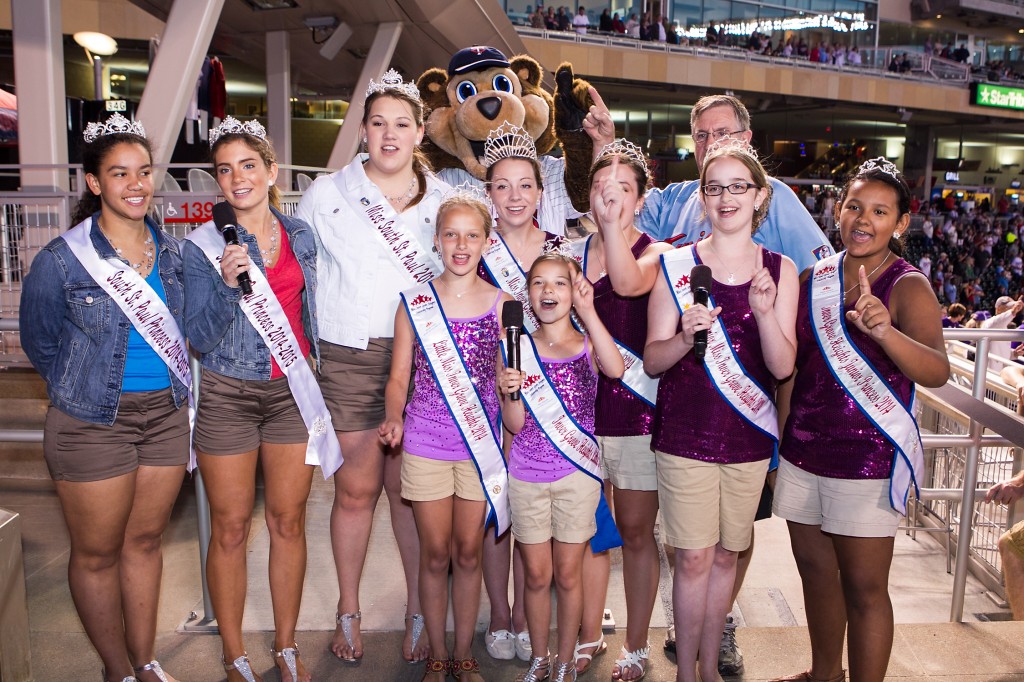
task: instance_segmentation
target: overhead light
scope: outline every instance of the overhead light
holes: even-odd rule
[[[303,22],[306,27],[312,29],[328,29],[333,28],[338,25],[338,18],[332,15],[325,16],[319,16],[307,17],[303,19]]]
[[[271,10],[296,8],[298,5],[297,0],[242,0],[255,11]]]
[[[942,17],[942,15],[941,14],[937,14],[936,17],[936,19],[941,19]]]
[[[89,31],[75,32],[73,36],[74,41],[88,52],[100,56],[110,56],[116,53],[118,49],[116,41],[110,36],[102,33]]]

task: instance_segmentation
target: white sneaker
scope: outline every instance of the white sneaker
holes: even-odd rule
[[[517,649],[517,642],[516,637],[511,631],[504,629],[485,633],[485,647],[488,654],[493,658],[499,660],[511,660],[516,657]]]
[[[532,660],[533,654],[532,645],[528,629],[514,635],[514,644],[515,654],[521,661],[528,662]]]

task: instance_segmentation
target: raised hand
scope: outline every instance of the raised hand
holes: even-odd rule
[[[594,306],[593,293],[593,287],[583,274],[578,274],[574,280],[572,290],[572,301],[574,306],[581,317],[593,310]]]
[[[859,297],[856,302],[854,309],[846,313],[847,320],[853,323],[856,327],[876,340],[883,340],[893,325],[889,311],[881,301],[872,294],[869,280],[863,265],[858,269],[859,287]]]
[[[594,103],[590,106],[587,114],[583,120],[582,126],[594,142],[595,149],[599,149],[615,139],[615,128],[610,112],[599,93],[594,87],[590,86],[587,91]]]
[[[754,272],[750,285],[748,300],[752,311],[757,315],[767,314],[773,310],[777,292],[777,287],[768,269],[763,263],[763,248],[757,245],[756,250]]]
[[[619,182],[614,179],[616,172],[615,168],[619,163],[618,157],[613,157],[611,164],[611,174],[605,177],[604,181],[594,187],[591,193],[591,208],[599,228],[603,230],[609,228],[618,229],[620,220],[624,197],[624,192]]]

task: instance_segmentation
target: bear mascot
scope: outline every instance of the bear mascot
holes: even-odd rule
[[[506,122],[524,128],[533,138],[542,170],[544,191],[537,217],[540,229],[564,235],[566,220],[580,217],[589,210],[588,176],[596,145],[604,145],[614,139],[614,129],[600,96],[595,99],[587,82],[574,76],[571,64],[564,63],[557,69],[555,94],[551,95],[542,86],[543,71],[540,64],[530,56],[520,55],[509,59],[494,47],[478,46],[460,50],[452,58],[446,71],[435,67],[422,74],[416,83],[427,109],[426,133],[422,148],[437,175],[451,186],[484,182],[486,169],[482,163],[484,144],[489,132]],[[606,125],[584,127],[584,121],[595,106]],[[548,155],[558,145],[562,146],[563,158]]]

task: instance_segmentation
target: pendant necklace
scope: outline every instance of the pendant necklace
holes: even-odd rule
[[[384,195],[387,200],[392,203],[405,204],[414,197],[418,188],[418,178],[414,175],[405,193],[401,195],[395,196]]]
[[[892,251],[890,249],[885,257],[867,276],[868,280],[886,263],[890,255],[892,255]],[[856,282],[850,287],[844,290],[844,299],[851,292],[856,288],[859,287],[859,277],[857,282]]]

